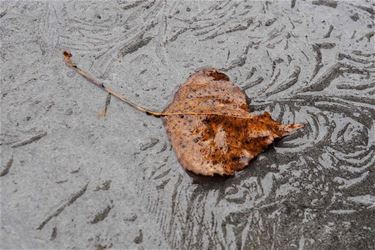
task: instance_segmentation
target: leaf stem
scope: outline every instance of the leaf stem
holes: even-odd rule
[[[115,92],[110,88],[105,86],[96,79],[90,74],[84,70],[78,67],[72,60],[72,54],[64,50],[63,54],[66,65],[74,70],[79,74],[85,78],[91,83],[103,90],[122,101],[122,102],[126,103],[137,110],[153,116],[155,117],[159,117],[163,115],[163,113],[161,112],[153,111],[149,109],[136,104],[120,94],[119,94]]]

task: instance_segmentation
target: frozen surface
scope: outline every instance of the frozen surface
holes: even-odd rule
[[[1,220],[0,249],[36,248],[77,249],[129,248],[155,249],[375,249],[375,162],[374,143],[375,97],[374,5],[372,1],[291,0],[273,3],[262,1],[95,1],[5,1],[0,2],[1,118]],[[88,69],[110,86],[141,104],[161,111],[172,98],[176,89],[196,69],[209,65],[224,70],[232,80],[246,90],[254,111],[270,111],[273,117],[285,123],[298,122],[307,124],[303,130],[280,141],[251,163],[249,167],[232,178],[193,178],[181,168],[170,146],[160,119],[146,116],[112,98],[107,118],[98,118],[96,114],[104,105],[107,96],[64,65],[61,52],[66,49],[71,50],[78,64]]]

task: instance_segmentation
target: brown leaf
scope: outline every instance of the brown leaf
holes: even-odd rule
[[[214,69],[204,69],[192,75],[178,90],[173,101],[163,112],[167,114],[176,113],[185,113],[180,115],[171,115],[163,116],[164,124],[173,147],[181,164],[184,168],[197,174],[211,176],[215,174],[224,175],[233,175],[235,171],[241,170],[247,166],[250,160],[260,153],[277,138],[287,135],[303,126],[299,124],[284,125],[272,119],[268,112],[261,115],[250,115],[246,94],[237,86],[232,83],[227,75]]]
[[[224,175],[233,175],[235,171],[241,170],[247,166],[250,160],[260,153],[277,138],[285,136],[304,126],[300,124],[283,125],[272,119],[269,113],[258,115],[251,115],[245,92],[230,81],[228,76],[215,69],[205,69],[193,74],[180,88],[175,95],[173,102],[162,112],[153,111],[138,105],[99,82],[87,72],[81,69],[72,62],[72,54],[65,51],[64,56],[65,63],[96,86],[136,109],[149,115],[162,118],[172,145],[182,166],[186,169],[196,174],[211,176],[215,174]]]

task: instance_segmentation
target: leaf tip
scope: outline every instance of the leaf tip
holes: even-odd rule
[[[283,126],[284,136],[287,135],[288,135],[294,132],[299,129],[303,128],[304,126],[304,124],[295,123],[297,124],[293,124],[285,125]]]

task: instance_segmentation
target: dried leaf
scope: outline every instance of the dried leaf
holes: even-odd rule
[[[137,105],[126,98],[100,83],[88,73],[75,65],[71,59],[72,55],[68,52],[64,52],[64,59],[67,65],[76,71],[92,83],[113,96],[128,104],[134,108],[147,114],[162,118],[172,145],[181,164],[184,168],[196,174],[211,176],[215,174],[224,175],[233,175],[235,171],[241,170],[247,166],[250,160],[260,153],[277,138],[285,136],[304,126],[300,124],[284,125],[272,119],[269,113],[258,115],[251,115],[245,92],[232,83],[227,75],[215,69],[204,69],[190,76],[188,80],[179,88],[171,104],[162,112],[153,111]]]
[[[192,75],[180,88],[177,92],[172,103],[162,113],[195,113],[195,115],[184,114],[163,116],[164,124],[173,147],[182,166],[188,170],[198,174],[211,176],[215,174],[224,175],[233,175],[235,171],[241,170],[247,166],[249,161],[264,150],[275,138],[279,138],[289,134],[295,130],[303,126],[299,124],[283,125],[273,120],[268,112],[261,115],[250,115],[246,95],[239,87],[234,85],[225,74],[214,69],[204,69]]]

